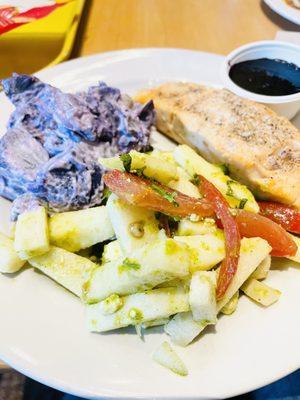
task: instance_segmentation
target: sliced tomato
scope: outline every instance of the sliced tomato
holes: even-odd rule
[[[195,214],[201,217],[215,217],[218,223],[223,227],[225,232],[226,252],[226,256],[221,265],[217,287],[217,298],[219,299],[224,295],[236,272],[238,264],[240,245],[240,235],[244,237],[260,237],[268,241],[272,248],[272,255],[277,256],[292,256],[296,254],[297,250],[297,246],[290,235],[279,225],[270,219],[263,216],[242,210],[238,211],[237,216],[233,217],[230,212],[229,205],[216,187],[203,177],[199,176],[200,181],[199,188],[205,197],[201,199],[192,198],[158,183],[150,181],[132,174],[115,170],[105,174],[104,181],[110,190],[129,203],[166,214],[172,216],[183,218]]]
[[[260,237],[264,239],[269,243],[272,248],[271,255],[276,256],[294,256],[297,251],[297,246],[290,235],[277,223],[261,215],[242,210],[237,213],[236,220],[240,232],[243,237]]]
[[[211,203],[217,216],[221,221],[224,228],[225,238],[226,254],[225,258],[221,264],[217,285],[217,298],[218,300],[223,297],[237,270],[240,250],[240,233],[236,221],[230,212],[229,205],[223,196],[215,186],[203,177],[199,176],[200,181],[199,188],[205,199]]]
[[[259,202],[260,214],[264,216],[281,225],[287,231],[295,233],[300,234],[300,212],[296,208],[278,203],[274,202]]]
[[[104,174],[104,181],[111,191],[129,203],[145,208],[160,212],[171,216],[183,218],[195,214],[201,217],[210,217],[214,216],[214,210],[211,204],[205,199],[198,199],[187,196],[175,190],[169,188],[156,182],[152,182],[143,178],[127,172],[122,172],[117,170],[113,170]]]

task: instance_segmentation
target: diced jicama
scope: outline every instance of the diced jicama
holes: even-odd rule
[[[113,314],[123,306],[123,300],[120,296],[116,294],[113,294],[111,295],[102,301],[100,302],[99,306],[100,312],[104,315],[108,315]]]
[[[177,278],[184,278],[189,275],[190,259],[189,249],[184,243],[180,243],[172,239],[167,239],[163,240],[157,240],[133,252],[130,256],[121,258],[106,264],[94,270],[90,280],[85,286],[85,298],[87,302],[94,303],[103,299],[114,293],[121,295],[125,295],[152,288],[163,282]]]
[[[57,247],[51,246],[50,251],[43,255],[32,258],[28,261],[31,265],[41,271],[76,295],[81,297],[82,293],[82,286],[87,280],[92,270],[98,266],[88,259],[62,249]]]
[[[269,254],[259,265],[256,269],[252,274],[251,277],[255,279],[261,280],[266,278],[269,272],[271,265],[271,257]]]
[[[48,218],[47,213],[44,207],[38,207],[32,211],[25,212],[19,215],[16,225],[15,234],[14,246],[17,253],[20,258],[26,260],[32,257],[43,254],[49,251],[50,246],[49,241]]]
[[[173,155],[173,151],[167,151],[159,150],[156,148],[154,148],[152,152],[150,154],[155,157],[161,160],[162,161],[167,161],[171,163],[177,167],[178,164],[175,161]]]
[[[153,360],[155,361],[166,368],[179,375],[184,376],[188,375],[188,372],[186,367],[182,361],[178,356],[174,350],[172,348],[167,342],[163,342],[155,351],[152,356]]]
[[[177,166],[165,159],[163,162],[160,158],[156,157],[155,154],[150,154],[142,153],[132,150],[130,153],[123,156],[127,162],[126,167],[127,171],[133,172],[137,171],[139,173],[144,175],[149,178],[153,179],[166,185],[169,181],[177,179]],[[100,158],[99,161],[101,165],[108,169],[116,169],[121,171],[125,171],[124,165],[122,161],[122,155],[121,157],[105,158]]]
[[[20,259],[14,247],[14,241],[8,237],[1,233],[0,234],[0,272],[5,273],[14,273],[18,271],[22,268],[26,261],[21,259]]]
[[[219,311],[225,306],[232,297],[235,294],[254,271],[266,256],[270,253],[271,249],[270,245],[264,239],[258,238],[243,238],[241,241],[241,247],[239,260],[238,264],[238,268],[225,294],[217,304],[217,307]]]
[[[186,236],[175,236],[174,239],[178,242],[184,243],[188,246],[190,250],[191,264],[190,268],[192,272],[199,270],[209,270],[224,259],[225,255],[225,251],[224,234],[220,229],[215,232],[202,235]]]
[[[169,320],[169,318],[163,318],[154,320],[151,321],[147,321],[140,324],[136,324],[135,327],[137,333],[140,338],[143,338],[143,330],[153,327],[155,327],[167,324]]]
[[[102,264],[104,264],[115,260],[123,256],[122,251],[120,246],[118,240],[114,240],[104,246],[104,248],[102,256]]]
[[[144,330],[145,329],[158,326],[164,325],[168,323],[169,322],[169,318],[160,318],[162,319],[157,319],[150,321],[145,322],[141,324],[141,326]]]
[[[122,298],[123,302],[123,306],[113,314],[107,315],[103,315],[101,303],[87,305],[87,324],[90,331],[101,332],[117,329],[131,325],[135,325],[150,321],[167,318],[171,315],[189,310],[188,292],[181,288],[171,288],[164,288],[151,290],[126,296]]]
[[[190,305],[192,314],[194,320],[202,324],[215,324],[217,321],[216,294],[216,271],[197,271],[193,273],[190,285],[189,300]]]
[[[239,291],[237,291],[227,303],[228,304],[225,304],[221,310],[222,313],[228,315],[229,315],[233,314],[236,310],[238,305],[239,297]]]
[[[168,184],[172,180],[177,180],[177,169],[175,165],[166,160],[163,161],[153,155],[142,153],[133,150],[129,153],[131,157],[131,171],[141,171],[145,176],[153,179],[164,184]]]
[[[279,298],[281,294],[280,291],[269,286],[264,283],[252,278],[250,278],[242,285],[241,290],[249,297],[253,300],[264,306],[269,306],[276,302]]]
[[[107,204],[108,213],[114,230],[119,243],[124,254],[128,254],[146,244],[151,242],[157,238],[159,231],[158,222],[153,211],[148,210],[131,205],[115,196],[113,193],[109,198]]]
[[[141,325],[142,324],[138,324],[134,325],[134,326],[136,333],[141,340],[144,340],[143,329]]]
[[[214,165],[208,162],[194,151],[193,149],[186,145],[178,145],[174,151],[174,157],[177,163],[188,172],[189,175],[199,174],[203,176],[212,183],[213,183],[226,199],[231,207],[239,208],[243,208],[248,211],[257,212],[259,211],[259,207],[252,193],[245,185],[233,180],[227,175],[223,171],[222,167]]]
[[[209,233],[214,233],[217,231],[217,227],[214,220],[210,218],[205,218],[205,219],[198,221],[194,222],[189,219],[183,219],[179,221],[177,230],[177,234],[178,236],[182,236],[201,235]]]
[[[190,177],[189,176],[182,168],[178,167],[177,169],[177,173],[176,180],[171,180],[168,184],[169,187],[178,191],[191,197],[198,198],[200,198],[200,194],[199,191],[195,185],[190,181]]]
[[[123,163],[120,157],[109,157],[105,158],[99,158],[98,161],[105,169],[110,170],[116,169],[121,171],[125,171]]]
[[[73,211],[54,214],[49,220],[50,240],[53,245],[63,248],[69,251],[75,252],[92,246],[95,244],[108,240],[114,236],[114,231],[108,215],[107,208],[103,206],[102,206],[77,211]]]
[[[165,331],[170,337],[173,343],[184,347],[191,343],[205,328],[208,325],[194,321],[192,313],[189,311],[187,312],[182,312],[175,315],[165,326]]]
[[[183,286],[187,288],[188,289],[190,285],[190,276],[187,277],[183,279],[176,278],[168,281],[166,281],[156,286],[156,288],[172,287]]]

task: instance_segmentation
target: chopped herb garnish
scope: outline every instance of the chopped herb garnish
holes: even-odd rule
[[[141,168],[137,168],[135,171],[136,175],[140,177],[143,176],[143,173],[146,167],[147,166],[145,166]]]
[[[225,183],[227,184],[227,188],[226,195],[231,197],[235,197],[234,194],[233,190],[231,186],[232,184],[236,184],[235,183],[233,180],[229,180]]]
[[[153,190],[157,192],[160,196],[164,198],[171,203],[176,207],[180,206],[179,205],[176,201],[175,199],[177,195],[177,193],[175,192],[172,193],[168,192],[159,186],[154,184],[152,184],[151,187]]]
[[[192,181],[190,182],[197,186],[200,184],[200,179],[199,175],[195,174],[194,174],[193,178],[189,181]]]
[[[131,167],[132,157],[131,158],[130,154],[121,154],[123,155],[119,155],[121,156],[119,157],[123,164],[125,171],[130,172]]]
[[[143,312],[142,314],[141,310],[138,309],[134,307],[132,308],[128,311],[128,317],[135,321],[139,321],[143,319]]]
[[[163,213],[158,212],[154,212],[156,213],[154,214],[156,219],[159,220],[162,214]]]
[[[229,172],[229,168],[227,164],[217,164],[217,165],[222,171],[225,175],[229,175],[230,171]]]
[[[147,147],[147,151],[144,153],[149,154],[151,154],[153,152],[154,148],[153,146],[149,145]]]
[[[107,200],[111,194],[112,193],[108,187],[105,187],[103,193],[103,200]]]
[[[137,270],[141,267],[139,263],[134,260],[129,258],[125,258],[121,266],[124,269],[132,269]]]
[[[176,223],[180,221],[181,219],[181,218],[174,216],[168,216],[170,221],[174,223]]]
[[[244,198],[240,200],[239,207],[237,208],[241,209],[244,209],[246,202],[247,204],[248,199]]]

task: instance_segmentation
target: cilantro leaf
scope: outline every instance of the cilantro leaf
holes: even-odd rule
[[[160,212],[155,212],[155,215],[154,213],[156,220],[159,220],[161,216],[162,215],[164,215]]]
[[[171,203],[176,207],[180,206],[179,205],[176,201],[175,199],[177,195],[177,193],[175,192],[172,193],[168,192],[159,186],[154,184],[152,184],[151,187],[153,190],[157,192],[160,196],[164,198]]]
[[[140,269],[141,266],[140,265],[136,260],[126,257],[123,261],[123,262],[120,266],[121,269],[124,270],[129,270],[131,269],[136,270]]]
[[[229,169],[228,165],[224,163],[225,164],[216,164],[222,171],[225,175],[229,175],[230,172]]]
[[[244,198],[242,200],[241,198],[238,208],[240,209],[244,209],[246,202],[247,204],[248,199]]]
[[[237,200],[239,200],[239,204],[238,207],[239,209],[243,209],[244,208],[246,203],[247,203],[248,199],[246,198],[238,199],[240,198],[236,197],[232,187],[233,184],[236,184],[236,182],[232,180],[229,180],[225,183],[227,184],[227,188],[226,195],[235,198]]]
[[[143,176],[143,173],[146,167],[147,166],[145,166],[141,168],[137,168],[135,171],[136,175],[140,177]]]
[[[119,157],[123,164],[125,171],[130,172],[131,167],[132,157],[131,158],[130,154],[121,154]]]
[[[234,194],[234,192],[231,185],[236,183],[232,180],[229,180],[225,183],[227,184],[227,188],[226,195],[231,197],[235,197]]]
[[[199,175],[195,174],[194,175],[193,177],[190,181],[190,182],[197,186],[200,184],[200,179]]]
[[[105,187],[103,193],[103,200],[107,200],[112,193],[110,189],[107,187]]]

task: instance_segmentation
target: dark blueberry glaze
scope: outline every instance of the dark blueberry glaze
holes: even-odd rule
[[[272,96],[281,96],[293,94],[300,92],[300,69],[297,65],[278,59],[259,58],[261,59],[249,60],[237,63],[230,68],[229,75],[232,80],[240,87],[254,93]]]

